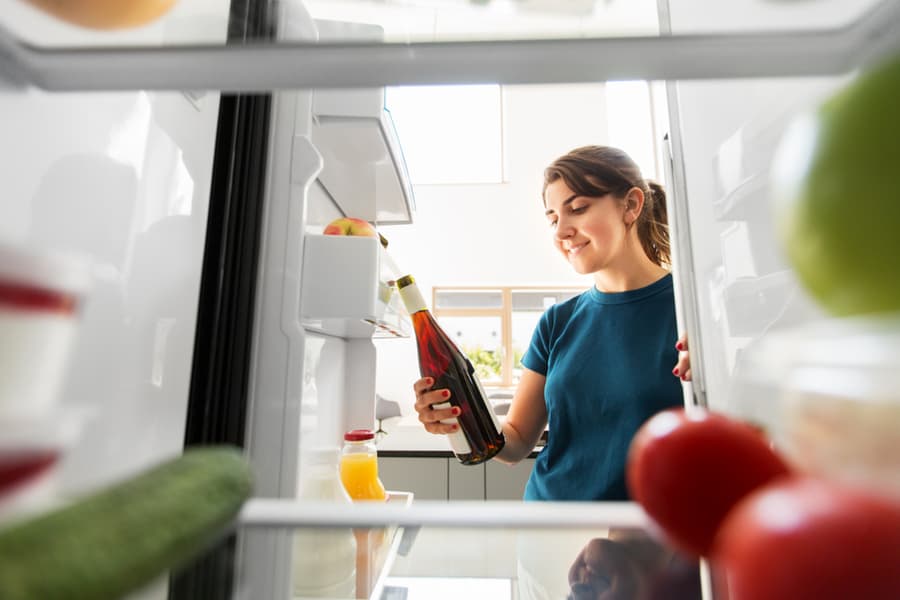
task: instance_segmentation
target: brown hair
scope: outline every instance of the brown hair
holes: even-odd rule
[[[546,204],[545,194],[548,185],[560,179],[574,192],[582,196],[595,197],[611,193],[618,199],[623,199],[629,190],[635,187],[643,191],[645,200],[643,208],[635,223],[639,239],[646,254],[657,266],[671,265],[669,234],[665,191],[658,183],[644,179],[637,164],[624,152],[616,148],[604,146],[585,146],[573,150],[556,160],[545,169],[542,196]]]

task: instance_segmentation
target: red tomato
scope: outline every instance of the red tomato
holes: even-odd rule
[[[728,511],[744,496],[773,479],[790,473],[788,466],[769,446],[765,438],[751,426],[724,416],[698,409],[687,412],[681,409],[662,411],[650,419],[637,431],[630,447],[626,471],[627,483],[632,496],[655,522],[661,526],[673,545],[695,556],[707,554],[718,527]]]
[[[900,597],[900,501],[890,500],[834,483],[807,478],[787,478],[773,483],[748,496],[731,511],[723,523],[714,543],[712,563],[716,572],[727,583],[729,600],[895,600]]]

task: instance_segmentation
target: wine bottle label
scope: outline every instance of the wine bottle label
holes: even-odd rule
[[[409,314],[428,309],[423,297],[416,284],[410,284],[399,289],[399,294]]]
[[[451,448],[454,453],[462,456],[470,454],[472,451],[465,436],[459,428],[456,432],[448,434],[448,437]],[[444,409],[452,407],[449,401],[432,405],[433,409]],[[454,418],[440,420],[440,422],[446,424],[458,424],[458,420]]]

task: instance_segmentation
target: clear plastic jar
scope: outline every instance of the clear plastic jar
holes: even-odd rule
[[[383,501],[387,498],[385,489],[378,475],[377,450],[375,444],[375,433],[370,430],[353,430],[345,433],[340,465],[341,480],[347,492],[354,501],[370,500]]]
[[[900,315],[887,315],[882,317],[862,317],[825,320],[797,329],[770,335],[756,356],[767,360],[758,360],[754,370],[767,375],[774,405],[768,412],[767,427],[777,446],[798,469],[900,496],[900,454],[896,449],[900,444]],[[745,397],[744,402],[753,403],[753,398]]]

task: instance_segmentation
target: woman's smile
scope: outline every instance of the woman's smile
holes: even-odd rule
[[[587,241],[579,244],[570,245],[565,248],[569,258],[573,258],[575,256],[587,245]]]

